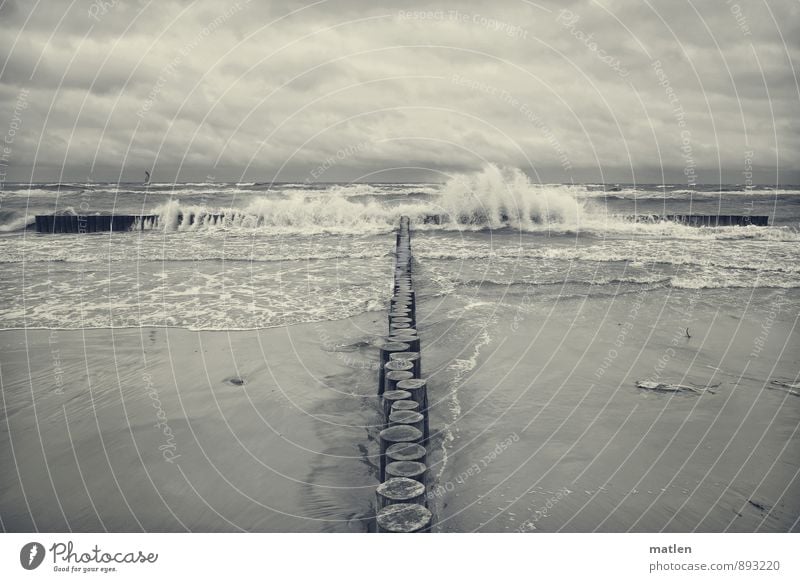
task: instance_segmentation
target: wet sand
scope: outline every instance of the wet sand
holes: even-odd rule
[[[427,359],[435,371],[429,386],[439,398],[431,416],[433,425],[447,426],[446,463],[433,490],[439,531],[547,532],[704,531],[797,531],[800,514],[800,398],[769,387],[775,377],[795,383],[800,369],[800,335],[797,328],[796,297],[774,310],[787,296],[780,290],[762,289],[676,291],[663,289],[612,297],[541,302],[523,296],[507,297],[503,307],[473,300],[471,309],[459,310],[444,300],[421,305],[420,310],[450,315],[430,326]],[[647,392],[636,387],[635,381],[645,379],[698,386],[717,385],[713,394]],[[458,322],[471,322],[471,332],[452,338]]]
[[[0,429],[0,514],[5,531],[365,531],[371,526],[376,452],[373,423],[378,419],[370,332],[378,331],[376,313],[344,321],[268,329],[256,332],[196,332],[174,329],[0,332],[3,388],[3,413]]]
[[[533,288],[498,294],[497,289],[437,296],[421,268],[419,326],[431,402],[430,490],[437,531],[797,531],[800,512],[799,398],[768,387],[770,378],[796,382],[800,363],[800,343],[795,314],[777,290],[654,290],[646,292],[541,301]],[[377,451],[376,340],[383,331],[385,312],[375,312],[344,320],[246,332],[196,332],[174,329],[1,332],[3,413],[0,431],[0,514],[5,531],[369,531],[373,517]],[[715,394],[655,393],[638,390],[633,382],[643,379],[714,387]]]

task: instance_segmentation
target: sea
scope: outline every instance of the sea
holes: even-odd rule
[[[400,216],[410,216],[415,233],[415,259],[426,272],[430,295],[444,295],[463,288],[499,293],[535,288],[540,296],[624,293],[643,286],[684,289],[793,288],[800,286],[800,186],[613,184],[533,184],[523,172],[489,167],[482,172],[454,176],[444,184],[208,183],[77,183],[5,184],[0,212],[0,328],[86,328],[164,326],[201,330],[255,329],[342,318],[385,308],[393,238]],[[107,213],[160,216],[158,228],[119,233],[42,235],[32,230],[35,214],[80,214]],[[693,227],[670,223],[635,222],[631,217],[667,214],[769,215],[770,227]],[[440,225],[424,221],[434,215]]]

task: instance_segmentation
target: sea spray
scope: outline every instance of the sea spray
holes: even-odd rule
[[[800,235],[787,226],[699,228],[671,222],[635,220],[636,208],[621,211],[615,206],[624,202],[623,196],[631,201],[663,199],[667,192],[641,192],[638,188],[628,189],[611,196],[591,185],[534,184],[522,170],[489,164],[479,171],[454,175],[443,185],[334,184],[315,187],[273,184],[251,190],[222,184],[206,204],[198,204],[196,188],[177,188],[170,200],[147,212],[158,214],[160,228],[170,231],[192,231],[214,229],[257,230],[272,234],[379,234],[393,231],[401,215],[409,216],[416,231],[472,231],[511,229],[521,232],[594,236],[653,237],[676,239],[738,240],[742,239],[788,241],[800,239]],[[706,193],[709,203],[717,210],[720,193]],[[689,191],[675,190],[669,196],[690,196]],[[214,197],[229,204],[213,205]],[[655,208],[649,215],[659,213]]]
[[[332,186],[324,197],[317,193],[294,191],[284,197],[264,196],[249,199],[246,205],[237,207],[215,208],[172,200],[157,207],[154,213],[159,215],[159,222],[166,230],[194,230],[205,227],[250,228],[266,228],[272,231],[293,230],[304,232],[334,231],[343,232],[380,232],[393,230],[401,215],[409,216],[417,228],[426,228],[433,224],[443,229],[460,229],[464,227],[493,228],[510,227],[523,230],[535,230],[537,226],[558,224],[568,228],[579,228],[583,217],[587,214],[590,202],[578,200],[573,189],[558,186],[548,187],[533,184],[521,170],[504,168],[489,164],[482,171],[453,176],[442,188],[438,196],[427,194],[431,200],[409,200],[385,202],[377,196],[371,196],[372,187],[364,185]]]
[[[502,168],[489,163],[481,172],[458,175],[446,183],[442,190],[439,203],[451,221],[461,224],[469,224],[497,228],[509,226],[527,231],[537,224],[562,223],[577,227],[586,211],[584,203],[578,201],[573,192],[566,188],[544,188],[533,185],[527,175],[517,168]]]

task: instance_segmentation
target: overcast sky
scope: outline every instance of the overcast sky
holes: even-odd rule
[[[740,183],[752,164],[757,183],[800,183],[800,86],[795,65],[800,63],[800,3],[793,1],[659,0],[428,2],[331,0],[318,2],[90,0],[0,0],[0,130],[8,180],[140,180],[145,169],[153,169],[155,181],[235,180],[334,181],[442,180],[448,173],[479,168],[487,162],[517,167],[545,182],[661,182]]]

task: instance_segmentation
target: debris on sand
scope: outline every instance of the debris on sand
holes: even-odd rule
[[[800,383],[792,383],[784,381],[778,380],[772,380],[768,386],[768,388],[783,391],[795,396],[800,396]]]
[[[673,393],[685,393],[700,394],[707,392],[714,394],[713,388],[717,388],[720,384],[702,386],[698,387],[681,384],[672,384],[641,380],[636,382],[636,386],[641,389],[658,392]]]
[[[233,385],[240,386],[244,385],[246,380],[242,378],[237,376],[233,376],[235,377],[226,378],[224,381]]]

